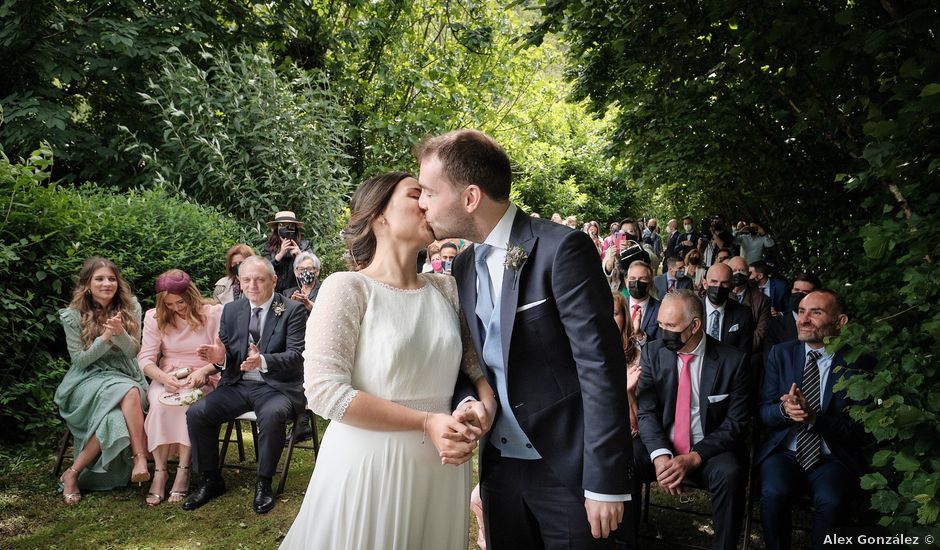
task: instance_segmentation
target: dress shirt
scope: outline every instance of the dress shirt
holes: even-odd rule
[[[722,329],[723,327],[723,322],[725,311],[725,303],[720,306],[715,306],[706,296],[705,303],[706,315],[705,330],[705,334],[711,334],[711,324],[712,312],[718,311],[718,340],[721,340]]]
[[[250,308],[249,313],[256,307],[261,307],[259,314],[259,334],[263,334],[263,330],[274,296],[272,292],[272,296],[263,304],[257,305],[249,301]],[[243,379],[258,381],[263,381],[261,374],[267,373],[267,367],[265,358],[261,354],[260,361],[261,363],[259,369],[245,372],[241,375]],[[260,342],[254,343],[260,347]]]
[[[831,369],[833,354],[827,351],[824,346],[814,350],[822,354],[817,360],[817,366],[819,370],[820,380],[820,406],[822,410],[825,407],[827,400],[831,395],[827,396],[825,390],[827,382]],[[787,439],[787,449],[795,453],[796,451],[796,441],[798,430],[794,429]],[[821,438],[821,453],[825,455],[832,454],[826,443],[824,438]],[[808,344],[804,344],[804,369],[806,356],[813,349]]]
[[[628,302],[627,321],[632,323],[632,314],[634,305],[639,305],[640,307],[639,314],[640,312],[641,329],[639,330],[643,331],[642,327],[643,318],[645,317],[649,303],[649,296],[640,301],[638,301],[633,298],[627,292]],[[647,342],[647,335],[643,332],[643,337],[636,340],[637,344],[641,347]]]
[[[694,452],[694,446],[704,438],[703,426],[700,415],[700,390],[702,365],[706,340],[705,334],[702,334],[701,341],[690,353],[694,356],[690,364],[691,374],[690,432],[692,449]],[[650,454],[651,460],[655,460],[658,456],[665,455],[673,456],[673,450],[662,448],[654,451]],[[677,379],[681,372],[682,362],[677,353],[676,358]],[[672,441],[674,437],[674,421],[669,430],[669,440]]]

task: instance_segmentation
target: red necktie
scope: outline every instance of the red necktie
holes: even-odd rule
[[[635,321],[640,312],[641,306],[638,304],[636,304],[632,306],[632,319]]]
[[[674,290],[675,284],[675,279],[669,279],[668,284],[667,292],[671,292]]]
[[[691,418],[690,406],[691,402],[691,365],[694,355],[689,353],[679,353],[678,357],[683,362],[679,375],[678,388],[676,401],[673,444],[677,454],[688,454],[691,449],[691,434],[690,430]]]

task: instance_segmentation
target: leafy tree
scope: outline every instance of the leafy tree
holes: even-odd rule
[[[538,2],[543,18],[534,27],[529,40],[538,44],[548,33],[558,31],[570,45],[569,70],[577,98],[587,98],[598,113],[617,107],[611,150],[630,161],[630,173],[638,184],[701,198],[699,213],[719,211],[761,221],[781,237],[782,254],[791,268],[806,266],[825,273],[828,285],[841,288],[853,306],[853,323],[836,345],[851,345],[853,356],[868,351],[878,358],[878,372],[847,384],[851,397],[871,400],[852,410],[879,442],[871,461],[874,472],[862,480],[884,525],[936,525],[938,514],[940,403],[934,350],[940,331],[940,313],[933,306],[940,296],[935,264],[940,245],[940,198],[936,190],[938,122],[940,107],[940,41],[935,31],[940,18],[936,4],[926,1],[865,3],[830,1],[808,4],[792,0],[762,5],[758,11],[749,2],[716,0],[693,3],[641,3],[612,0],[597,2]],[[650,194],[652,203],[665,196]]]
[[[292,209],[306,221],[305,229],[320,237],[331,235],[349,183],[343,155],[345,127],[343,113],[326,82],[285,65],[279,73],[265,50],[236,49],[233,53],[202,51],[199,64],[179,54],[168,58],[158,78],[150,82],[148,92],[140,94],[145,104],[158,112],[155,122],[164,137],[149,143],[133,140],[128,149],[141,149],[141,161],[152,169],[157,182],[166,183],[182,196],[190,197],[203,204],[212,204],[251,224],[271,217],[277,210]]]

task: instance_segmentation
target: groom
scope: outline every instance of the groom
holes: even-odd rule
[[[529,217],[509,201],[511,170],[509,158],[492,137],[475,130],[457,130],[425,141],[416,152],[420,166],[421,206],[436,238],[463,237],[478,243],[457,257],[453,266],[462,306],[487,379],[496,392],[499,406],[492,428],[481,443],[480,477],[488,548],[613,548],[612,533],[624,518],[624,502],[630,500],[632,466],[624,352],[612,315],[612,300],[595,247],[587,235],[544,220]],[[485,428],[490,423],[481,402],[463,400],[456,415],[469,411]],[[455,402],[473,393],[457,384]]]

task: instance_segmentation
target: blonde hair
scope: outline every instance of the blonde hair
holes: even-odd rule
[[[116,312],[120,312],[123,326],[131,337],[138,341],[140,327],[133,313],[132,303],[134,299],[129,285],[121,275],[119,268],[111,261],[103,257],[93,256],[86,260],[79,273],[78,281],[73,291],[69,307],[79,313],[81,329],[81,340],[85,350],[105,331],[104,321]],[[103,268],[108,268],[113,272],[117,280],[118,289],[107,308],[103,308],[93,299],[90,286],[92,278],[95,272]]]

